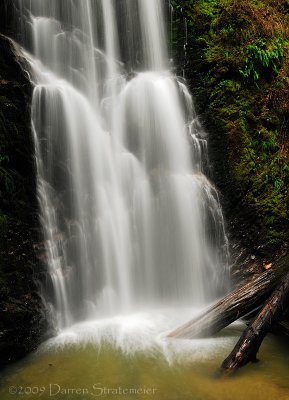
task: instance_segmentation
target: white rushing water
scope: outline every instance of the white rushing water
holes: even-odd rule
[[[178,80],[169,70],[164,9],[167,2],[160,0],[18,0],[21,8],[23,29],[26,33],[26,43],[33,55],[31,59],[36,85],[33,97],[32,118],[38,173],[38,189],[50,277],[45,294],[47,301],[53,307],[57,328],[63,329],[79,322],[151,308],[172,307],[197,307],[216,297],[226,287],[227,245],[222,214],[217,192],[204,174],[204,166],[207,162],[206,139],[195,113],[192,99],[184,83]]]

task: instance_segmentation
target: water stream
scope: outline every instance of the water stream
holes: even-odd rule
[[[205,134],[197,118],[191,96],[185,84],[170,72],[164,11],[166,2],[162,0],[19,0],[22,16],[22,28],[26,33],[26,41],[33,55],[29,57],[34,73],[35,86],[32,108],[32,124],[35,141],[38,176],[38,190],[50,278],[45,297],[53,312],[56,327],[60,330],[69,327],[78,322],[151,308],[201,306],[226,290],[228,253],[223,217],[216,190],[204,174],[207,158]]]

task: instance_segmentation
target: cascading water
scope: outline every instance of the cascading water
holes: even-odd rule
[[[226,274],[227,256],[227,242],[217,192],[204,175],[203,167],[206,162],[206,142],[194,110],[192,99],[185,85],[169,72],[163,9],[166,1],[158,0],[18,0],[23,18],[23,30],[28,31],[27,42],[34,56],[30,58],[36,81],[32,109],[32,123],[35,140],[38,175],[38,189],[51,283],[47,289],[47,302],[53,304],[57,325],[60,329],[78,322],[109,315],[132,312],[143,307],[196,306],[216,297]]]

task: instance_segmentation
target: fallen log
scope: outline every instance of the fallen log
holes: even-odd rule
[[[289,302],[289,271],[283,281],[273,293],[257,316],[244,331],[230,355],[226,358],[222,364],[222,369],[229,373],[231,373],[250,362],[256,362],[256,356],[262,343],[262,342],[267,334],[272,328],[282,318],[284,311],[288,306]]]
[[[182,338],[189,339],[212,336],[233,322],[258,309],[266,300],[281,281],[288,269],[289,261],[289,255],[286,255],[276,262],[270,269],[265,271],[245,284],[227,295],[222,299],[218,301],[208,308],[195,318],[173,331],[167,336],[170,338]]]

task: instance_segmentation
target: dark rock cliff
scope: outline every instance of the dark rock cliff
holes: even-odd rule
[[[46,313],[41,299],[39,295],[38,285],[41,275],[45,269],[37,255],[41,249],[41,233],[37,216],[38,210],[36,190],[36,174],[34,156],[34,148],[30,120],[30,107],[33,88],[30,82],[25,61],[18,46],[4,35],[0,35],[0,184],[0,368],[25,355],[37,347],[47,330]],[[13,16],[13,1],[2,1],[0,8],[0,29],[5,33],[11,33]]]

